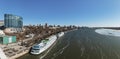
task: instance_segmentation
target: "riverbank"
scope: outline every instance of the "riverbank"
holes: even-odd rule
[[[9,57],[9,59],[15,59],[18,58],[28,53],[30,49],[30,47],[26,50],[21,52],[21,53],[14,55],[15,56]],[[64,34],[63,32],[58,33],[59,38],[60,37],[63,36]],[[48,38],[51,38],[50,40],[52,40],[52,36],[54,36],[54,35],[50,36]],[[53,38],[54,38],[54,37]]]
[[[56,42],[54,41],[58,41],[56,40],[64,35],[64,32],[59,32],[61,33],[56,34],[44,39],[45,40],[41,40],[41,42],[37,44],[34,45],[31,50],[30,53],[33,54],[37,55],[40,54],[45,51],[51,46]],[[37,47],[39,48],[36,48]],[[36,49],[37,49],[37,50],[36,51]]]
[[[112,36],[119,36],[120,38],[120,30],[108,29],[96,29],[95,32],[99,34]]]

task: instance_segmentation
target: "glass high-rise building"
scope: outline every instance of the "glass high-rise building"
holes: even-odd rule
[[[23,18],[22,17],[11,14],[4,14],[4,24],[6,28],[22,28],[23,24]]]

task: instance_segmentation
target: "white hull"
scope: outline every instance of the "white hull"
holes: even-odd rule
[[[50,40],[45,44],[46,45],[41,48],[40,49],[38,52],[31,52],[31,54],[37,54],[35,55],[40,54],[46,50],[51,46],[52,46],[53,43],[57,40],[57,36],[56,35],[52,35],[54,36],[50,36],[49,38],[46,38]],[[60,37],[64,35],[64,32],[62,32],[58,34],[58,37]],[[38,44],[39,45],[42,43]]]
[[[58,33],[58,37],[60,37],[64,35],[64,32],[60,32],[62,33]]]

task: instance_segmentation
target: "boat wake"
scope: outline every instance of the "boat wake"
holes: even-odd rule
[[[58,49],[60,50],[52,55],[54,56],[50,59],[53,59],[64,52],[65,50],[70,44],[69,40],[67,40],[67,45],[65,46],[61,49]]]
[[[53,46],[51,46],[51,48],[46,51],[47,52],[43,54],[40,58],[41,59],[42,59],[49,53],[54,45],[56,44],[56,41],[53,45]]]
[[[42,59],[50,52],[52,48],[56,43],[56,42],[51,46],[52,47],[48,49],[40,58],[41,59]],[[64,32],[62,32],[57,35],[60,37],[62,37],[64,34]]]
[[[49,53],[51,49],[48,49],[50,50],[46,50],[48,51],[43,55],[39,58],[42,59]]]

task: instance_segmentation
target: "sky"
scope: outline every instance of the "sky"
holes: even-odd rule
[[[70,25],[85,26],[96,27],[94,26],[104,27],[102,26],[106,27],[106,26],[110,27],[114,26],[115,27],[120,27],[120,0],[0,0],[0,20],[4,20],[4,13],[17,15],[23,17],[23,21],[24,25],[33,24],[43,24],[47,23],[53,25]]]

